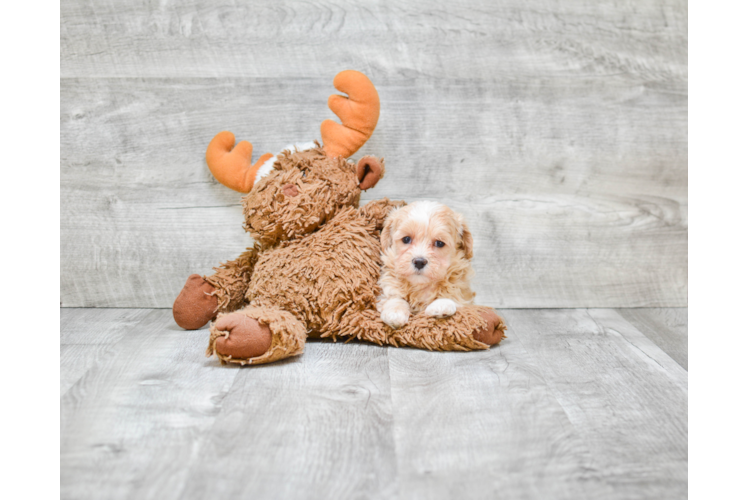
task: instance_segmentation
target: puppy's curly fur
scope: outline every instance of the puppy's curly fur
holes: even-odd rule
[[[444,205],[430,201],[420,201],[405,206],[390,213],[385,222],[381,237],[383,250],[382,255],[383,266],[379,282],[382,292],[378,300],[377,307],[384,322],[395,329],[407,323],[410,315],[424,311],[428,316],[445,317],[453,315],[460,306],[471,304],[475,295],[470,286],[470,280],[474,273],[471,264],[473,239],[463,217]]]

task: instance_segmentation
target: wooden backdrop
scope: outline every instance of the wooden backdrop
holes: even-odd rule
[[[437,199],[466,214],[475,236],[478,302],[502,308],[687,306],[687,1],[542,0],[314,1],[234,2],[224,5],[212,0],[158,3],[140,0],[69,0],[61,3],[61,303],[63,307],[170,307],[189,273],[206,273],[252,244],[242,227],[240,196],[212,180],[204,161],[204,148],[215,133],[227,129],[255,144],[255,153],[276,152],[290,142],[317,138],[320,121],[335,116],[325,107],[335,73],[348,68],[364,71],[379,89],[383,109],[378,127],[368,144],[355,157],[371,153],[387,159],[387,177],[363,198]]]

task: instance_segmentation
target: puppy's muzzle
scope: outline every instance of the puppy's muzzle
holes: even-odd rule
[[[424,258],[420,257],[419,258],[415,258],[412,262],[415,268],[420,271],[421,270],[428,264],[428,260]]]

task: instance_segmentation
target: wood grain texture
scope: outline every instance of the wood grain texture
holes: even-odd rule
[[[112,355],[99,360],[61,397],[61,498],[177,498],[181,487],[185,484],[189,466],[199,443],[198,439],[209,429],[238,371],[220,367],[206,359],[203,354],[207,339],[207,330],[185,332],[174,325],[170,310],[150,310],[112,346]],[[72,338],[103,334],[89,327],[70,332]],[[68,311],[68,317],[75,317],[81,310]]]
[[[149,311],[144,309],[60,309],[60,392],[63,396],[90,368],[107,357],[112,355],[114,345],[135,325],[148,315]]]
[[[610,498],[613,493],[600,478],[593,466],[591,454],[576,432],[550,389],[533,357],[511,333],[501,346],[485,352],[443,354],[405,349],[392,349],[389,353],[398,460],[401,498],[437,499],[460,498],[555,498],[559,499]]]
[[[623,306],[676,306],[685,304],[687,283],[686,95],[640,87],[627,99],[627,85],[592,81],[551,81],[542,86],[503,86],[501,82],[475,84],[466,80],[443,81],[423,79],[379,84],[384,109],[378,130],[359,154],[376,154],[387,159],[387,176],[363,198],[438,199],[465,214],[475,235],[478,301],[504,307]],[[328,79],[186,80],[94,79],[62,81],[61,264],[62,306],[170,307],[189,273],[207,273],[220,262],[233,258],[252,242],[243,232],[239,195],[215,183],[204,163],[204,147],[216,131],[225,128],[255,143],[256,153],[280,150],[293,138],[315,137],[330,86]],[[618,115],[616,128],[603,125],[612,114]],[[303,105],[310,100],[305,94],[315,96],[316,105]],[[438,141],[447,136],[457,142]]]
[[[200,452],[200,460],[191,467],[188,480],[183,491],[187,498],[235,497],[240,498],[393,498],[397,494],[395,448],[392,430],[392,399],[390,393],[387,348],[360,344],[339,345],[313,341],[308,343],[304,355],[264,369],[242,370],[222,404],[223,409],[208,434]]]
[[[68,345],[81,343],[100,333],[99,342],[113,344],[112,355],[99,360],[61,397],[61,498],[212,498],[223,493],[251,494],[255,498],[310,498],[350,498],[358,493],[373,498],[392,498],[395,470],[386,348],[371,345],[311,343],[304,357],[268,366],[263,370],[241,370],[204,357],[208,331],[185,332],[174,325],[169,310],[141,311],[139,322],[124,321],[122,310],[67,309],[62,319]],[[74,364],[66,360],[61,363],[61,378],[70,380]],[[111,319],[108,325],[101,324],[105,315]]]
[[[575,76],[581,72],[603,74],[631,73],[649,80],[685,79],[687,60],[687,3],[683,0],[665,0],[654,3],[643,0],[611,1],[578,0],[563,2],[536,0],[411,1],[407,2],[354,0],[349,2],[280,0],[269,3],[256,0],[224,4],[203,0],[153,3],[143,0],[98,0],[61,3],[61,73],[63,77],[162,77],[227,76],[250,77],[328,77],[343,68],[362,69],[373,77],[427,75],[441,78],[464,74],[476,79],[493,78],[497,75],[515,75],[525,80],[559,74]]]
[[[503,310],[509,327],[507,340],[489,351],[465,353],[434,353],[353,343],[310,342],[303,356],[272,365],[253,367],[222,366],[203,356],[208,331],[184,332],[173,326],[169,310],[66,309],[61,316],[62,346],[92,345],[108,346],[95,357],[73,350],[61,363],[61,380],[74,380],[61,395],[61,498],[183,498],[249,497],[254,498],[464,498],[571,499],[684,498],[687,492],[687,376],[686,371],[614,310]],[[77,361],[88,367],[81,374]]]
[[[235,257],[252,242],[241,230],[240,196],[214,182],[203,160],[206,146],[215,133],[227,129],[255,144],[255,153],[276,152],[289,143],[318,137],[321,120],[335,116],[325,107],[335,73],[348,67],[369,74],[380,92],[382,110],[377,131],[358,155],[373,154],[387,159],[387,177],[363,198],[437,199],[465,213],[476,235],[477,301],[497,307],[682,307],[687,305],[687,5],[685,1],[533,1],[411,2],[252,1],[223,5],[203,0],[152,3],[139,0],[74,0],[61,4],[61,305],[72,307],[170,307],[189,273],[207,273],[220,262]]]
[[[616,310],[620,315],[645,335],[655,344],[685,369],[688,370],[688,308],[635,308],[633,309],[622,309]]]
[[[587,310],[503,311],[510,331],[537,360],[543,377],[592,456],[591,472],[599,475],[615,492],[614,498],[683,498],[687,497],[688,427],[687,372],[632,325],[612,310],[593,309]]]

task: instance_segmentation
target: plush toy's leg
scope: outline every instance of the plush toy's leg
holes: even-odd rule
[[[333,320],[324,327],[321,337],[326,338],[331,338],[336,341],[340,338],[347,339],[356,338],[356,339],[375,343],[379,345],[383,345],[388,343],[388,338],[392,331],[389,327],[382,322],[376,309],[371,308],[363,310],[351,309],[347,309],[337,320]]]
[[[257,260],[258,247],[246,250],[239,258],[221,265],[213,275],[204,277],[196,274],[191,275],[173,305],[173,313],[176,323],[183,328],[190,330],[199,329],[213,319],[220,312],[226,312],[235,310],[246,305],[244,297],[249,283],[252,271]]]
[[[302,354],[306,340],[306,326],[291,314],[278,308],[250,306],[238,311],[219,315],[215,323],[211,324],[209,345],[205,355],[210,356],[214,354],[224,363],[253,364],[263,364]]]
[[[199,329],[210,321],[215,315],[218,308],[218,299],[215,293],[216,289],[211,284],[207,282],[198,274],[194,274],[189,276],[186,283],[174,303],[173,308],[173,316],[177,324],[184,329],[191,330]]]
[[[382,322],[377,311],[369,309],[364,311],[348,310],[335,325],[330,327],[323,337],[351,337],[379,344],[388,344],[396,346],[407,346],[432,350],[458,350],[462,351],[487,349],[503,340],[506,327],[502,319],[490,308],[482,306],[465,306],[458,309],[454,316],[441,319],[434,318],[421,313],[412,317],[404,327],[394,330]]]
[[[461,351],[487,349],[504,339],[506,327],[502,319],[490,307],[474,306],[461,306],[453,316],[441,319],[434,318],[422,313],[411,317],[407,325],[397,330],[391,330],[388,340],[393,345],[409,346],[431,350],[450,351]]]
[[[478,312],[486,323],[486,327],[476,329],[474,333],[472,334],[473,338],[489,346],[492,346],[500,343],[505,338],[506,326],[502,318],[491,308],[486,307],[484,308],[479,308]]]

